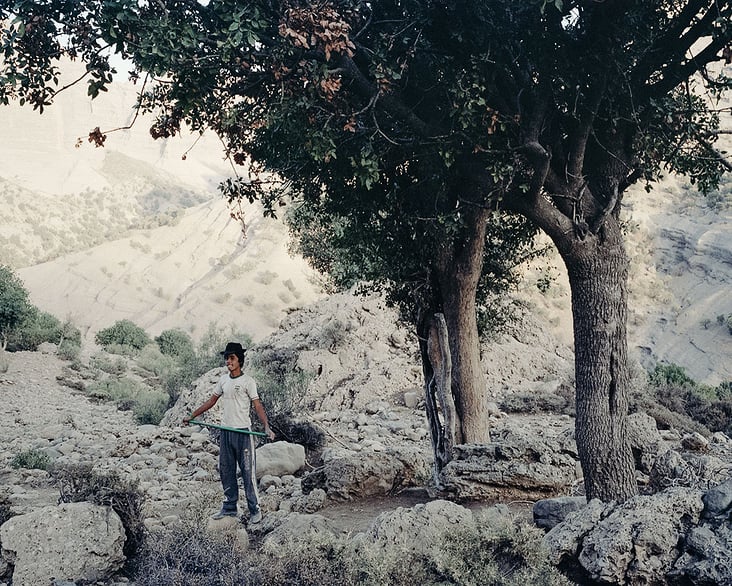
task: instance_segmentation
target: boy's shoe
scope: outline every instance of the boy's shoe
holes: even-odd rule
[[[262,514],[260,510],[258,510],[253,514],[252,514],[249,520],[249,524],[257,524],[261,522],[262,520]]]
[[[226,517],[234,517],[238,516],[236,511],[231,512],[222,510],[212,515],[211,518],[214,520],[220,520]]]

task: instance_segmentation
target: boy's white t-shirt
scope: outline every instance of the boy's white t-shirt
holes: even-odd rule
[[[222,404],[222,415],[221,422],[223,426],[235,428],[251,428],[251,422],[250,410],[252,400],[259,398],[255,380],[250,376],[244,373],[237,377],[231,377],[228,373],[221,376],[214,390],[214,394],[220,397],[218,402]]]

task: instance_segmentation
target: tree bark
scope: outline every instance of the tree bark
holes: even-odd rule
[[[443,315],[438,313],[427,317],[420,321],[419,332],[420,345],[425,383],[425,395],[426,411],[434,455],[433,475],[436,487],[441,488],[440,473],[451,459],[459,422],[451,389],[452,364],[446,324]]]
[[[602,232],[602,241],[593,233],[581,244],[563,252],[571,287],[574,336],[575,342],[576,407],[576,441],[584,476],[587,499],[597,498],[605,502],[616,500],[621,502],[637,494],[634,463],[626,427],[627,422],[629,382],[627,339],[627,296],[628,260],[617,219],[611,217],[606,219]]]
[[[463,212],[465,227],[461,235],[443,249],[437,264],[437,278],[447,330],[452,361],[452,389],[460,424],[456,436],[456,443],[486,443],[490,442],[487,404],[488,400],[484,377],[480,364],[480,342],[477,323],[476,304],[477,286],[482,272],[486,224],[489,211],[481,209]]]

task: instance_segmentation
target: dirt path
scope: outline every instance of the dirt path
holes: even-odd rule
[[[345,534],[362,532],[366,531],[373,522],[380,514],[402,508],[408,508],[435,500],[440,497],[430,496],[424,489],[413,489],[393,496],[375,497],[340,503],[330,501],[318,513],[331,521],[331,526]],[[534,502],[529,501],[513,501],[506,504],[514,515],[531,518],[531,513]],[[476,512],[501,503],[493,501],[479,502],[460,503],[465,507]]]

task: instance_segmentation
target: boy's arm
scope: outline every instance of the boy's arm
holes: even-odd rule
[[[256,413],[259,419],[264,425],[264,430],[267,436],[270,440],[274,440],[275,435],[269,426],[268,419],[266,412],[260,399],[253,399],[252,403]]]
[[[199,415],[203,413],[208,410],[215,405],[218,400],[220,395],[213,394],[206,402],[192,412],[190,415],[183,418],[183,424],[187,426],[191,419],[195,419]]]

